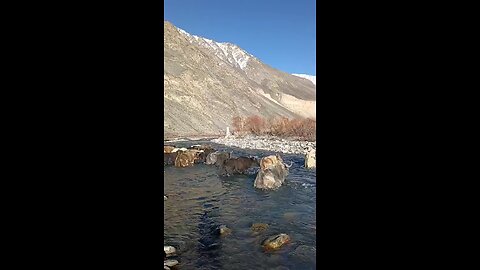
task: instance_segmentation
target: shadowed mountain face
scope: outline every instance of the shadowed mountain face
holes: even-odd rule
[[[164,119],[165,135],[170,136],[174,135],[213,134],[223,134],[227,126],[231,126],[232,117],[258,115],[267,118],[281,116],[292,118],[310,117],[315,119],[315,111],[316,89],[314,84],[307,79],[291,75],[268,66],[235,45],[228,43],[220,43],[204,38],[191,35],[168,22],[164,22]]]

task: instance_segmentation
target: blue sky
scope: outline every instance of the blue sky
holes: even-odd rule
[[[255,56],[265,63],[277,69],[290,73],[298,73],[316,75],[316,0],[310,0],[187,0],[164,0],[164,19],[192,34],[208,38],[220,42],[229,42],[234,43]]]

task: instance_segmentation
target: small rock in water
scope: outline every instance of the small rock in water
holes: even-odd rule
[[[164,201],[168,200],[167,199],[167,196],[164,195]]]
[[[176,252],[176,249],[174,247],[170,246],[164,246],[164,251],[167,255],[172,254]]]
[[[288,221],[292,221],[296,218],[298,217],[299,213],[295,212],[288,212],[283,214],[283,218]]]
[[[255,223],[251,226],[251,230],[254,232],[260,232],[266,230],[269,226],[268,224],[262,223]]]
[[[290,241],[290,236],[282,233],[282,234],[275,235],[268,238],[264,240],[262,244],[265,249],[270,250],[274,250],[279,248]]]
[[[218,230],[219,234],[222,236],[226,236],[230,234],[232,230],[225,225],[221,225]]]
[[[179,262],[176,260],[167,260],[165,261],[164,262],[164,266],[172,267],[178,264]]]

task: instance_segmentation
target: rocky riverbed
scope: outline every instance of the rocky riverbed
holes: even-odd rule
[[[267,136],[249,136],[241,137],[230,136],[226,137],[220,138],[210,140],[213,141],[212,142],[229,146],[237,147],[245,149],[251,149],[264,150],[284,153],[289,154],[305,154],[304,148],[308,146],[313,147],[311,148],[316,149],[316,142],[312,142],[295,140],[291,140],[283,139],[275,137]]]

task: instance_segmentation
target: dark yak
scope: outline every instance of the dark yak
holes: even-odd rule
[[[164,165],[174,165],[178,152],[174,152],[172,153],[164,153]]]
[[[224,175],[225,174],[229,175],[234,174],[245,174],[248,169],[254,166],[260,166],[259,161],[257,158],[253,157],[239,157],[237,158],[231,158],[226,160],[223,164]]]
[[[231,157],[231,153],[227,152],[222,152],[216,151],[218,152],[213,152],[207,155],[206,159],[205,164],[210,165],[214,165],[219,167],[223,166],[224,162]]]

